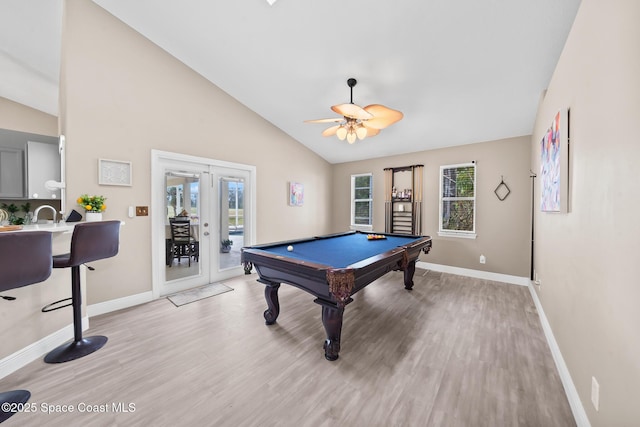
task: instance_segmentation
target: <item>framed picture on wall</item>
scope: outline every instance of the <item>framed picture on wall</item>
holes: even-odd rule
[[[105,159],[99,159],[98,171],[99,177],[99,184],[102,185],[128,186],[132,186],[132,166],[131,162]]]
[[[304,200],[304,188],[303,184],[295,182],[290,182],[289,187],[289,206],[303,206]]]
[[[568,212],[569,200],[569,109],[564,109],[557,112],[542,139],[541,144],[541,211],[546,212],[553,212],[564,213]]]

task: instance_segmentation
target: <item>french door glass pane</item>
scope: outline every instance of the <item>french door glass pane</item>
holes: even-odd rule
[[[193,174],[176,171],[166,171],[165,176],[165,191],[166,199],[165,210],[166,214],[165,221],[165,260],[166,264],[165,273],[166,282],[200,275],[199,252],[199,240],[200,178],[198,174]],[[179,243],[174,240],[171,230],[170,220],[176,217],[183,217],[189,221],[189,244]]]
[[[221,240],[220,245],[219,266],[220,270],[237,267],[240,263],[240,255],[241,249],[244,244],[244,180],[232,177],[221,177],[220,182],[220,236]]]

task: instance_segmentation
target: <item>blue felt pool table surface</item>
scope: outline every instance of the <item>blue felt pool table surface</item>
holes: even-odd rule
[[[408,244],[417,240],[417,236],[408,236],[386,235],[384,239],[374,240],[368,239],[366,232],[349,234],[275,245],[261,249],[276,255],[330,266],[334,268],[344,268],[369,258]],[[294,248],[291,252],[286,248],[290,245]]]

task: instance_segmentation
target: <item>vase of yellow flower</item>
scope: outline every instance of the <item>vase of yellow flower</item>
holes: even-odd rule
[[[106,197],[102,196],[91,196],[84,194],[77,199],[77,203],[82,206],[85,211],[85,219],[87,222],[98,221],[102,221],[102,212],[107,208],[105,203]]]

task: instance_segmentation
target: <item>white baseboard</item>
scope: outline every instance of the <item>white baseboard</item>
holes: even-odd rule
[[[569,403],[577,425],[579,427],[591,427],[590,422],[588,418],[570,374],[554,336],[550,325],[532,283],[531,282],[528,286],[538,313],[545,336],[549,346]]]
[[[74,328],[73,324],[69,324],[61,329],[35,342],[0,360],[0,378],[3,378],[46,354],[60,345],[72,339],[74,335]],[[83,331],[88,329],[89,325],[89,318],[85,316],[82,320],[82,327]]]
[[[530,280],[528,277],[523,277],[490,272],[443,265],[428,263],[429,262],[418,261],[416,264],[417,267],[434,271],[447,273],[482,279],[496,281],[523,286],[529,286]]]
[[[99,303],[90,305],[87,306],[87,315],[91,317],[112,312],[149,302],[153,300],[153,295],[152,291],[142,293],[133,295]]]

